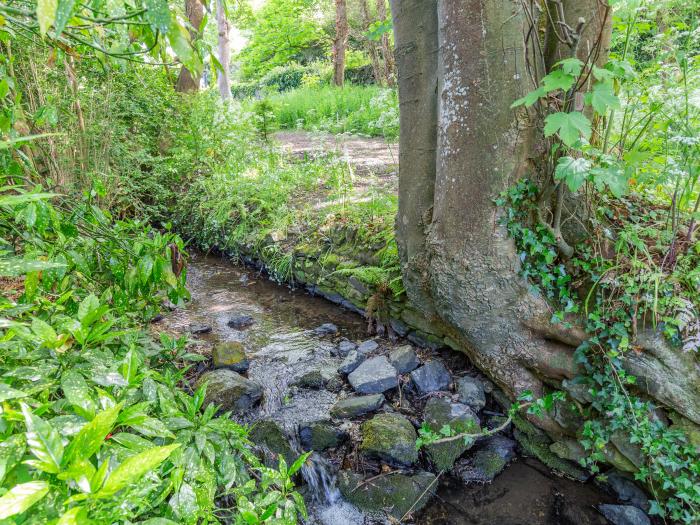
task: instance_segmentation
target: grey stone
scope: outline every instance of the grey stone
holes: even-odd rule
[[[349,374],[352,372],[366,360],[366,356],[360,353],[356,350],[352,350],[345,358],[338,369],[338,372],[342,374]]]
[[[378,343],[374,340],[367,340],[359,344],[357,350],[361,353],[367,354],[372,352],[379,347]]]
[[[262,420],[255,423],[251,428],[249,435],[249,439],[257,446],[264,449],[267,465],[276,468],[279,464],[279,456],[283,456],[289,466],[296,460],[296,456],[285,433],[275,421],[269,420]]]
[[[389,357],[390,363],[395,367],[399,374],[403,374],[411,372],[419,366],[420,362],[413,348],[409,345],[404,345],[390,352]]]
[[[204,334],[212,332],[212,326],[200,323],[193,323],[188,327],[188,331],[193,334],[197,335],[198,334]]]
[[[631,477],[616,471],[607,474],[607,482],[618,497],[620,501],[630,504],[648,513],[650,507],[649,498],[642,488],[637,485]]]
[[[334,354],[343,357],[347,356],[349,353],[357,348],[357,345],[351,341],[347,340],[348,339],[344,339],[339,342]]]
[[[504,470],[508,463],[516,458],[516,442],[508,438],[501,436],[490,436],[484,442],[473,456],[457,463],[454,470],[455,475],[461,479],[464,483],[485,483],[493,481],[494,478]]]
[[[467,375],[456,380],[456,388],[460,402],[464,403],[468,405],[477,412],[484,408],[486,401],[485,393],[483,383],[478,379]]]
[[[319,421],[321,422],[315,422],[301,428],[299,434],[302,447],[306,450],[322,451],[330,448],[334,448],[341,444],[348,439],[348,434],[333,425],[329,422]]]
[[[564,379],[562,382],[562,388],[575,400],[587,404],[593,402],[593,397],[590,393],[588,384],[580,383],[575,380]]]
[[[403,415],[392,413],[381,413],[361,425],[362,440],[360,449],[365,455],[379,459],[393,465],[410,466],[418,460],[418,453],[416,446],[417,434],[412,424]]]
[[[608,521],[614,525],[650,525],[651,523],[649,517],[640,509],[634,506],[628,505],[621,505],[602,504],[598,508]]]
[[[232,411],[236,413],[242,413],[253,407],[262,396],[262,388],[257,384],[247,379],[236,372],[228,369],[218,369],[204,373],[196,383],[197,387],[205,383],[207,384],[206,396],[205,400],[207,404],[214,403],[218,405],[225,411]]]
[[[373,395],[350,397],[339,401],[333,406],[330,412],[332,417],[339,418],[353,418],[373,412],[379,409],[385,401],[384,394],[375,394]]]
[[[454,403],[445,398],[433,397],[426,404],[424,410],[424,417],[426,425],[434,432],[439,432],[443,426],[448,425],[456,433],[478,433],[480,429],[480,423],[478,417],[466,404]],[[456,439],[445,443],[435,443],[427,445],[426,449],[431,461],[437,470],[447,470],[451,468],[456,460],[474,444],[473,440],[467,442],[463,439]]]
[[[217,344],[213,349],[212,354],[213,366],[216,368],[228,368],[239,373],[243,373],[247,371],[251,362],[247,359],[244,348],[242,343],[235,341]]]
[[[405,337],[410,331],[409,327],[403,321],[396,319],[390,319],[390,325],[394,332],[401,337]]]
[[[319,336],[334,335],[338,332],[338,328],[335,324],[331,323],[324,323],[313,330],[314,333]]]
[[[431,392],[448,390],[451,382],[451,376],[444,364],[440,361],[435,360],[427,363],[421,367],[411,372],[411,378],[419,394],[423,395]]]
[[[348,377],[350,383],[356,391],[365,394],[372,394],[381,393],[398,386],[398,378],[396,370],[389,362],[385,356],[379,356],[367,360],[360,364]]]
[[[247,328],[255,322],[253,317],[249,315],[235,315],[227,322],[227,326],[231,328],[239,330]]]

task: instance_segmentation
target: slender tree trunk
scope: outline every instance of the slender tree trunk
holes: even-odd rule
[[[191,27],[189,28],[190,37],[193,42],[199,38],[199,32],[204,16],[204,11],[202,3],[198,0],[185,0],[186,13]],[[183,66],[180,71],[176,85],[176,91],[181,92],[193,92],[198,91],[201,79],[199,74],[191,72]]]
[[[381,46],[384,63],[384,72],[387,85],[392,86],[395,84],[395,62],[389,39],[389,34],[385,32],[381,37]],[[377,0],[377,14],[378,18],[383,24],[387,19],[386,0]]]
[[[335,0],[336,10],[336,33],[333,48],[333,62],[334,68],[333,83],[337,86],[342,87],[344,83],[345,65],[345,56],[348,37],[349,33],[349,29],[347,17],[347,11],[346,0]]]
[[[231,58],[230,43],[230,25],[227,19],[225,10],[223,0],[216,0],[217,12],[216,10],[218,34],[218,59],[222,67],[223,71],[219,71],[217,75],[217,83],[222,100],[229,100],[231,97],[230,72],[230,62]]]
[[[364,40],[366,44],[367,50],[372,66],[373,76],[377,85],[382,85],[384,81],[384,76],[380,64],[376,44],[373,40],[368,38],[365,35]],[[371,24],[371,19],[367,0],[360,0],[363,18],[363,27],[366,33],[368,31]]]

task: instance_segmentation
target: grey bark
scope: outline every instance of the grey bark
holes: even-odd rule
[[[346,0],[335,0],[336,12],[336,25],[335,27],[336,33],[333,46],[333,64],[334,68],[333,81],[334,85],[341,87],[344,83],[345,63],[345,55],[349,31],[347,16],[347,9]]]
[[[231,54],[230,45],[230,32],[231,28],[226,16],[223,0],[216,0],[216,10],[218,37],[218,59],[222,67],[223,71],[219,71],[217,77],[217,84],[222,100],[228,100],[231,98],[230,67]]]

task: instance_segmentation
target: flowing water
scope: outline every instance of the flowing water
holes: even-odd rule
[[[193,298],[185,309],[175,310],[159,326],[184,333],[192,323],[212,326],[211,332],[197,337],[203,352],[218,342],[239,341],[243,343],[251,363],[247,376],[263,387],[264,397],[260,407],[244,417],[244,422],[252,422],[263,417],[274,420],[288,434],[292,448],[300,453],[298,429],[306,423],[330,419],[329,411],[339,395],[326,389],[310,389],[294,386],[295,381],[311,370],[336,370],[341,359],[332,355],[335,345],[313,330],[326,322],[338,326],[339,335],[354,341],[367,339],[366,324],[362,318],[322,299],[269,282],[254,270],[238,267],[222,259],[210,256],[197,256],[189,266],[188,283]],[[466,486],[444,475],[436,497],[416,518],[416,523],[428,525],[512,525],[605,524],[593,509],[593,505],[611,500],[596,488],[553,476],[543,465],[533,460],[521,460],[514,463],[491,484]],[[307,498],[311,513],[310,523],[317,525],[365,525],[383,522],[365,515],[343,500],[334,482],[339,459],[313,454],[302,470]],[[255,322],[247,330],[236,330],[226,326],[232,315],[251,315]]]

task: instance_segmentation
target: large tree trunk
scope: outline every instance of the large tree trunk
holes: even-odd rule
[[[336,33],[333,48],[333,64],[334,68],[333,81],[334,85],[339,86],[343,86],[344,82],[345,66],[345,55],[349,31],[347,16],[347,11],[346,0],[335,0],[336,10]]]
[[[394,55],[389,42],[389,34],[385,32],[381,37],[381,44],[382,54],[384,61],[384,74],[387,85],[393,86],[395,82],[395,64]],[[386,0],[377,0],[377,15],[380,22],[385,22],[387,18]]]
[[[384,81],[384,76],[380,65],[378,52],[375,41],[364,36],[364,40],[366,44],[368,54],[370,58],[374,78],[377,85],[382,85]],[[363,28],[366,33],[371,25],[371,19],[367,0],[360,0],[363,19]]]
[[[204,14],[203,4],[198,0],[186,0],[185,7],[190,26],[189,32],[191,40],[194,42],[199,36],[199,30],[203,20]],[[176,85],[176,91],[181,92],[193,92],[199,90],[200,80],[200,75],[192,72],[183,66],[180,71]]]
[[[223,0],[216,0],[216,11],[218,35],[218,59],[223,70],[218,72],[217,79],[218,88],[222,99],[227,100],[231,99],[230,68],[231,53],[230,48],[230,25],[226,17],[226,12],[224,7]]]

